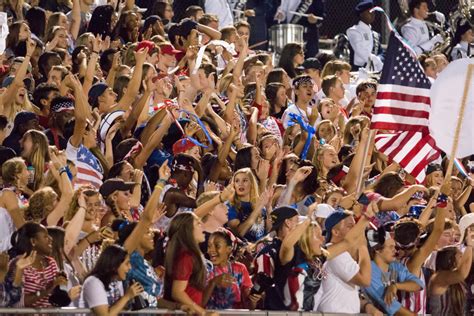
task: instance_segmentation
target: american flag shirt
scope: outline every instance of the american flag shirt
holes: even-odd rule
[[[102,184],[103,175],[104,171],[98,159],[93,155],[91,151],[81,144],[79,147],[74,147],[69,141],[67,145],[66,151],[67,159],[73,162],[77,168],[77,172],[75,184],[75,187],[86,184],[90,184],[99,189]]]

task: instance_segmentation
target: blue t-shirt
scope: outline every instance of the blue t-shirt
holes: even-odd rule
[[[267,233],[265,224],[267,215],[266,214],[266,210],[263,208],[261,212],[261,216],[256,221],[249,229],[243,238],[248,241],[253,243],[264,237]],[[245,222],[252,212],[253,208],[251,202],[240,202],[240,207],[237,209],[235,205],[228,205],[228,218],[229,222],[236,219],[241,223]]]
[[[389,315],[393,315],[403,306],[398,300],[393,300],[391,305],[388,306],[384,301],[385,289],[389,286],[391,282],[399,283],[409,281],[413,281],[419,284],[423,289],[425,285],[424,282],[408,271],[407,267],[401,263],[396,261],[389,264],[388,272],[384,272],[376,265],[374,261],[371,261],[371,282],[370,287],[366,288],[363,290],[370,298],[377,308],[380,308]]]
[[[135,250],[130,256],[131,268],[127,274],[127,280],[130,284],[134,280],[139,283],[143,286],[144,290],[141,295],[148,301],[150,307],[157,307],[157,302],[158,298],[162,297],[163,293],[163,281],[159,278],[151,265]]]

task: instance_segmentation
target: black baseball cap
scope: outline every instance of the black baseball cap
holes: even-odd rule
[[[275,209],[271,214],[272,226],[272,230],[276,230],[280,228],[283,224],[285,220],[299,215],[298,211],[295,208],[287,206],[283,206]]]
[[[104,198],[106,198],[110,195],[116,191],[131,191],[134,187],[136,183],[134,182],[126,182],[119,178],[113,178],[106,180],[101,186],[99,191]]]

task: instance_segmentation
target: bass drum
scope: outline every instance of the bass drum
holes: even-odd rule
[[[282,51],[284,46],[288,43],[295,43],[304,44],[303,35],[304,31],[304,27],[300,25],[294,24],[278,24],[270,27],[270,34],[271,38],[270,43],[270,49],[279,56]]]

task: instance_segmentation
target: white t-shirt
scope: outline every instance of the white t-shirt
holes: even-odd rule
[[[105,287],[101,280],[96,277],[92,275],[92,276],[87,277],[83,285],[82,292],[84,306],[80,307],[93,308],[98,306],[105,305],[111,306],[122,297],[124,296],[124,292],[122,282],[114,281],[109,285],[109,291],[106,291]]]
[[[322,280],[321,286],[315,297],[315,301],[314,310],[325,313],[341,313],[356,314],[360,312],[360,301],[359,297],[358,286],[348,283],[359,271],[359,265],[351,256],[347,251],[326,262],[323,267],[326,273],[327,277]]]

